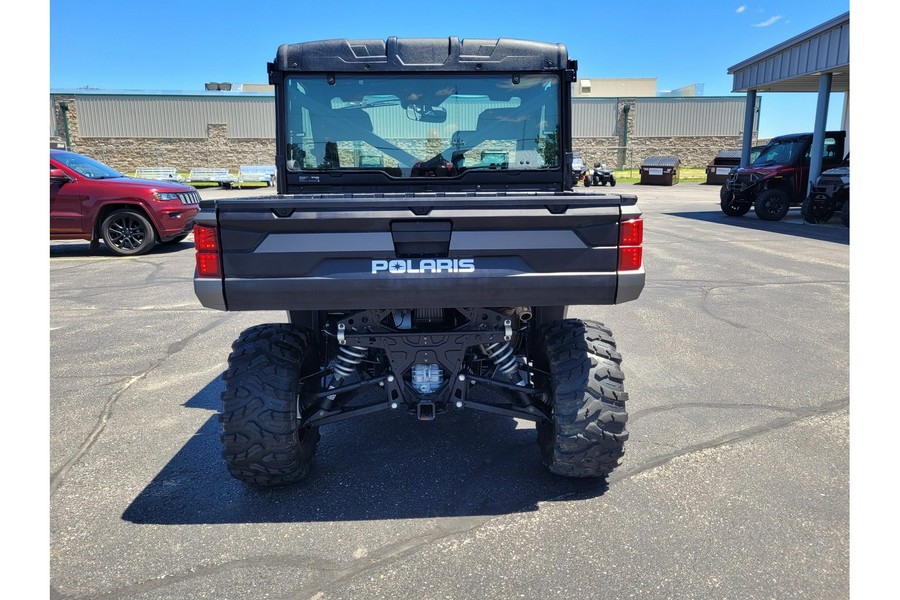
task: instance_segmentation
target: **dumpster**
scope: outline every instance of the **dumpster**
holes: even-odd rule
[[[721,150],[706,168],[706,183],[719,185],[724,184],[731,169],[740,165],[741,154],[741,150]]]
[[[674,156],[657,156],[653,157],[647,157],[643,162],[640,168],[641,177],[640,184],[661,185],[667,185],[669,186],[677,184],[679,179],[680,159]]]
[[[724,184],[730,171],[734,168],[740,166],[741,150],[724,150],[719,152],[711,164],[707,166],[707,184]],[[752,146],[749,159],[751,165],[755,161],[765,146]]]

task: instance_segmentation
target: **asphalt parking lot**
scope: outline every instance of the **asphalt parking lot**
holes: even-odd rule
[[[599,320],[612,327],[624,359],[631,431],[623,463],[605,487],[552,477],[541,466],[533,425],[469,410],[425,423],[387,412],[325,426],[310,478],[296,487],[256,490],[230,478],[219,455],[217,407],[230,342],[247,326],[286,320],[282,313],[224,313],[202,308],[193,295],[193,240],[136,258],[117,258],[103,248],[91,253],[86,242],[50,242],[50,597],[57,599],[237,599],[674,598],[846,598],[849,594],[849,230],[839,224],[807,225],[795,209],[780,223],[725,217],[718,208],[718,187],[684,182],[670,188],[620,184],[614,191],[637,194],[645,219],[646,288],[639,300],[616,307],[575,306],[570,315]],[[253,194],[254,191],[203,191],[204,196]]]

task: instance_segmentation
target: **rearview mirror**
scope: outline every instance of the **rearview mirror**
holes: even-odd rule
[[[447,118],[447,110],[441,107],[431,107],[415,105],[410,105],[407,114],[411,120],[432,123],[444,123]]]
[[[66,183],[72,180],[63,170],[51,168],[50,171],[50,183]]]

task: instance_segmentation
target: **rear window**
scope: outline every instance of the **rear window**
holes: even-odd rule
[[[560,78],[554,74],[426,74],[406,75],[384,74],[340,74],[291,76],[286,79],[286,152],[288,172],[311,173],[326,171],[379,171],[396,178],[433,177],[457,178],[472,170],[543,170],[560,168],[559,127]]]

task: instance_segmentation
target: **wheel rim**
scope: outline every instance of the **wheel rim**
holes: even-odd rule
[[[122,250],[135,250],[141,247],[145,243],[147,236],[147,232],[145,227],[141,221],[128,215],[124,215],[117,218],[110,223],[107,230],[107,242]]]
[[[764,205],[764,209],[767,214],[774,216],[780,214],[782,207],[782,203],[780,199],[776,197],[771,197],[766,200]]]

